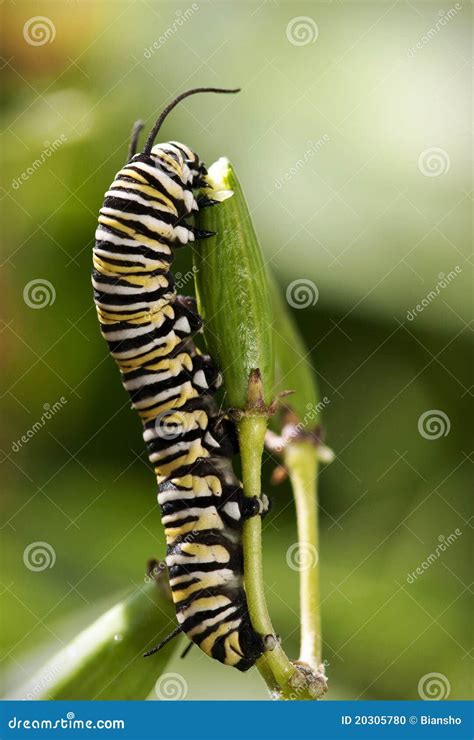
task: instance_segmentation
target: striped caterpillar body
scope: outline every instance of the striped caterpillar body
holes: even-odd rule
[[[194,191],[205,184],[206,170],[199,157],[186,146],[177,142],[152,145],[163,119],[182,98],[199,91],[238,92],[205,88],[181,94],[161,115],[140,154],[135,154],[138,126],[133,137],[129,162],[117,173],[101,207],[93,257],[93,287],[100,328],[121,371],[123,384],[142,420],[146,445],[158,482],[158,500],[167,543],[166,563],[179,627],[150,654],[181,631],[210,657],[244,671],[250,668],[264,651],[267,640],[252,628],[243,583],[242,526],[244,517],[265,513],[265,500],[246,498],[232,468],[231,457],[235,450],[235,434],[231,421],[220,416],[213,395],[222,380],[210,357],[199,353],[191,337],[202,328],[194,300],[177,295],[171,271],[174,249],[210,234],[197,231],[185,221],[203,205],[214,205],[210,199],[196,200]]]

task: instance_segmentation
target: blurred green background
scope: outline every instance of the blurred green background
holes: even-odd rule
[[[125,159],[131,123],[140,116],[150,126],[164,105],[177,93],[198,85],[242,86],[238,97],[199,96],[183,103],[166,122],[160,136],[189,143],[208,164],[224,153],[233,161],[249,202],[266,261],[275,271],[283,292],[293,280],[311,280],[319,296],[315,305],[292,310],[307,343],[323,395],[329,400],[324,412],[327,440],[338,457],[321,471],[321,563],[324,653],[331,689],[327,699],[417,699],[419,680],[433,672],[444,675],[451,699],[468,699],[472,660],[468,606],[471,565],[469,561],[470,501],[468,494],[470,367],[468,338],[471,198],[469,127],[470,20],[468,4],[408,3],[196,2],[41,2],[2,3],[3,28],[2,279],[3,451],[1,649],[4,681],[9,688],[25,680],[37,665],[123,593],[143,583],[146,558],[165,552],[153,478],[146,461],[139,426],[98,330],[90,287],[91,254],[97,213],[105,191]],[[275,506],[265,522],[265,576],[271,615],[290,657],[298,653],[297,574],[287,566],[286,551],[295,541],[294,512],[287,484],[270,492]],[[189,698],[265,698],[266,692],[255,670],[244,676],[216,664],[196,650],[169,668],[186,676]],[[24,548],[37,541],[49,543],[57,556],[53,567],[36,573],[24,566]],[[457,529],[462,533],[411,583],[407,577]],[[440,410],[443,435],[419,432],[420,415]],[[32,307],[32,280],[48,281],[44,308]],[[46,17],[46,43],[27,23],[39,15]],[[185,249],[175,266],[183,276],[192,264]],[[434,290],[436,294],[410,320],[408,313]],[[43,425],[45,403],[62,405]],[[40,427],[24,445],[16,442],[40,421]],[[264,466],[267,480],[276,462],[268,457]]]

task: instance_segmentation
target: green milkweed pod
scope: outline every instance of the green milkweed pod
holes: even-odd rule
[[[221,158],[210,167],[206,178],[210,186],[205,195],[221,203],[215,207],[202,209],[198,216],[198,227],[204,230],[217,232],[215,237],[202,241],[194,254],[194,261],[198,307],[204,322],[204,330],[207,347],[223,373],[227,407],[244,410],[248,405],[249,385],[258,384],[258,369],[261,382],[261,406],[270,404],[274,395],[274,364],[271,302],[263,258],[245,198],[233,167],[227,159]]]

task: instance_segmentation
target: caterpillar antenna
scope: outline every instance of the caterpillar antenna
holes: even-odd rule
[[[128,162],[136,153],[138,140],[140,133],[144,127],[144,123],[141,119],[134,122],[132,128],[130,142],[128,152]]]
[[[144,653],[143,657],[148,657],[156,653],[169,642],[177,636],[182,630],[181,626],[178,626],[165,638],[155,647],[145,653]]]
[[[168,115],[180,101],[194,94],[210,92],[215,93],[236,93],[240,91],[240,88],[235,89],[207,88],[203,87],[189,90],[176,97],[163,111],[160,115],[150,133],[147,139],[142,154],[149,155],[153,146],[154,141],[159,130],[163,122]]]
[[[180,656],[181,659],[184,659],[191,649],[195,643],[194,643],[191,641],[186,647],[183,651]]]

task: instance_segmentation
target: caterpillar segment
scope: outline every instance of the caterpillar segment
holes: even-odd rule
[[[166,560],[178,625],[172,634],[147,654],[152,654],[181,631],[209,657],[245,672],[265,650],[266,640],[252,628],[244,587],[243,570],[242,528],[245,517],[265,514],[269,501],[246,498],[230,461],[237,448],[234,424],[220,414],[213,396],[222,380],[210,357],[199,353],[192,338],[203,327],[193,299],[177,295],[171,269],[175,250],[213,233],[198,231],[186,220],[201,208],[215,204],[211,199],[196,198],[195,191],[205,182],[206,168],[192,149],[176,141],[154,145],[154,139],[163,119],[177,102],[198,89],[179,96],[160,116],[141,153],[136,153],[140,122],[133,129],[129,160],[115,176],[99,214],[93,258],[93,290],[101,331],[121,372],[122,381],[143,424],[143,436],[158,483],[158,500],[167,543]]]

